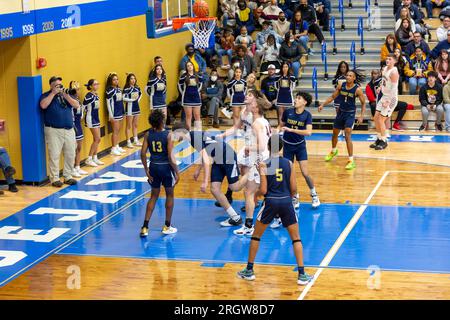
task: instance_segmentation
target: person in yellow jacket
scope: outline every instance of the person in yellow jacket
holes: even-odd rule
[[[409,94],[414,96],[417,92],[427,81],[426,77],[427,77],[428,72],[433,71],[433,66],[429,58],[425,55],[420,47],[417,47],[414,54],[409,57],[404,69],[404,73],[407,78],[409,85]]]
[[[394,53],[395,49],[398,48],[402,49],[400,45],[397,41],[394,35],[395,34],[388,34],[386,37],[385,42],[381,48],[380,58],[380,62],[381,66],[382,67],[386,65],[386,59],[389,54]]]

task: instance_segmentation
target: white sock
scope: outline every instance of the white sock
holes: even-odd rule
[[[80,166],[75,166],[75,170],[79,171],[80,170]]]
[[[118,150],[120,146],[118,145],[120,144],[118,144],[114,147]]]
[[[315,196],[316,195],[316,191],[315,187],[314,187],[310,189],[310,192],[312,196]]]
[[[130,144],[131,144],[131,139],[127,139],[127,143]]]
[[[332,152],[335,153],[337,150],[337,146],[336,148],[332,148]]]
[[[234,220],[238,220],[237,219],[236,215],[237,217],[238,215],[234,209],[232,209],[234,208],[230,206],[226,211],[229,216]]]
[[[381,134],[379,133],[377,133],[377,137],[380,141],[381,139]]]
[[[382,136],[381,139],[382,141],[386,142],[387,141],[387,137],[386,136]]]
[[[139,140],[137,136],[134,137],[134,141],[135,143],[139,142]]]
[[[93,157],[94,160],[98,160],[97,154],[96,153]]]
[[[349,156],[349,160],[352,161],[353,161],[353,156]]]
[[[92,156],[88,156],[87,162],[88,161],[92,161]]]

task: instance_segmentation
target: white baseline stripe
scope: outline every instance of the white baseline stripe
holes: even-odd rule
[[[387,176],[389,175],[390,171],[386,171],[380,179],[375,187],[365,201],[363,205],[361,205],[357,211],[342,232],[338,238],[324,258],[320,264],[320,268],[316,272],[313,278],[304,289],[298,299],[299,300],[303,300],[322,272],[329,264],[336,254],[341,246],[366,209],[368,204],[374,196],[380,187]]]
[[[442,172],[426,171],[410,171],[394,170],[390,170],[391,173],[402,173],[419,174],[450,174],[450,171],[446,172]]]

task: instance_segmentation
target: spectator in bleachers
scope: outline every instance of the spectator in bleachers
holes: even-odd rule
[[[247,48],[247,54],[248,54],[252,57],[253,57],[253,53],[252,48],[254,44],[254,42],[251,36],[248,34],[247,29],[245,26],[242,26],[240,32],[240,33],[236,38],[234,42],[235,45],[242,45]]]
[[[409,95],[415,95],[419,87],[419,90],[422,86],[426,84],[426,80],[428,72],[433,71],[432,63],[426,55],[425,55],[420,47],[417,47],[414,54],[408,58],[408,62],[405,67],[405,74],[408,78],[409,86]]]
[[[443,89],[443,100],[444,104],[445,120],[445,128],[447,132],[450,132],[450,82],[447,82]]]
[[[403,19],[408,19],[410,23],[411,29],[412,32],[416,32],[416,25],[414,21],[411,17],[410,14],[410,10],[409,12],[408,8],[402,8],[400,11],[400,15],[399,19],[396,20],[395,27],[395,32],[398,30],[401,25]]]
[[[300,44],[308,54],[314,54],[313,50],[308,47],[309,38],[308,33],[308,23],[302,19],[301,13],[300,11],[296,11],[290,25],[290,29],[293,34],[296,41],[296,42]]]
[[[381,63],[382,68],[385,64],[386,59],[389,54],[394,53],[395,49],[398,48],[402,49],[401,48],[400,43],[399,45],[393,33],[386,36],[385,43],[384,43],[381,49],[380,57]]]
[[[189,130],[191,129],[192,117],[194,117],[194,130],[199,130],[201,127],[201,97],[200,93],[204,80],[201,74],[195,71],[195,67],[192,61],[187,61],[185,65],[185,71],[180,77],[178,83],[178,89],[182,96],[181,103],[183,107],[185,115],[185,121],[187,126]]]
[[[222,105],[222,99],[224,91],[224,87],[223,83],[219,80],[217,70],[212,70],[210,74],[209,81],[206,82],[206,84],[202,90],[201,97],[202,95],[202,103],[207,106],[209,121],[208,125],[212,125],[215,129],[219,127],[219,110]]]
[[[186,64],[189,61],[193,64],[194,68],[194,72],[197,73],[201,74],[203,79],[205,80],[207,79],[206,74],[206,62],[199,53],[195,51],[194,45],[192,43],[188,43],[185,47],[186,53],[182,58],[179,65],[179,69],[180,71],[185,70]]]
[[[284,37],[280,37],[273,29],[272,27],[272,23],[268,21],[264,21],[262,24],[262,31],[258,32],[256,38],[256,50],[261,51],[263,47],[267,40],[267,37],[271,34],[275,37],[277,44],[281,44],[283,41]]]
[[[255,29],[260,31],[261,29],[262,31],[262,23],[265,21],[263,17],[263,7],[261,6],[262,7],[258,7],[253,11],[254,15],[254,21]]]
[[[323,26],[323,31],[329,31],[329,16],[331,12],[331,4],[329,0],[309,0],[309,4],[315,9],[317,18],[318,18],[319,22],[320,25]]]
[[[423,31],[421,25],[423,15],[420,10],[415,4],[411,3],[411,0],[403,0],[403,4],[399,7],[395,16],[396,20],[400,18],[400,10],[403,8],[407,8],[410,12],[410,16],[414,21],[416,25],[416,31],[421,32],[422,34]]]
[[[247,54],[247,48],[241,45],[237,45],[239,46],[236,46],[236,52],[237,62],[239,62],[241,70],[242,70],[242,78],[246,78],[248,74],[253,73],[257,71],[256,67],[255,60]]]
[[[439,42],[433,49],[431,52],[431,56],[434,60],[435,59],[439,56],[439,54],[443,49],[449,51],[450,51],[450,29],[447,33],[447,39]]]
[[[438,42],[447,40],[447,33],[450,28],[450,17],[446,16],[442,21],[442,25],[441,26],[437,28],[436,32],[437,36],[437,40],[440,41]]]
[[[403,19],[402,22],[401,26],[399,28],[396,32],[396,39],[403,49],[411,42],[412,42],[414,38],[413,33],[411,29],[410,23],[408,19]]]
[[[247,91],[254,90],[259,90],[256,83],[256,77],[254,73],[250,73],[246,78],[247,86]]]
[[[246,27],[249,35],[251,35],[255,29],[254,20],[252,9],[248,8],[247,4],[245,0],[239,0],[238,3],[238,8],[236,12],[236,30],[235,32],[236,36],[242,26]]]
[[[279,58],[284,62],[288,62],[293,70],[293,76],[298,80],[299,72],[301,65],[300,61],[301,55],[300,45],[295,41],[294,37],[291,32],[287,32],[285,36],[285,40],[282,44],[280,48],[280,54]]]
[[[286,16],[286,14],[282,11],[281,11],[277,20],[272,22],[273,28],[276,33],[281,37],[283,37],[288,31],[289,33],[290,25],[289,21],[287,21]]]
[[[418,32],[414,32],[413,35],[413,41],[408,44],[404,49],[404,52],[406,56],[410,56],[415,53],[415,48],[420,47],[424,53],[428,56],[430,55],[431,51],[428,44],[423,39],[420,33]]]
[[[316,37],[319,43],[322,44],[324,41],[324,37],[322,32],[317,22],[317,17],[314,9],[312,6],[308,5],[307,0],[300,0],[300,4],[299,9],[301,11],[302,19],[308,23],[308,31],[309,33],[313,33]]]
[[[278,0],[278,7],[283,10],[288,20],[291,20],[293,15],[293,11],[291,9],[291,0]]]
[[[441,8],[443,8],[449,5],[450,5],[450,1],[446,0],[426,0],[426,7],[427,15],[429,19],[433,18],[433,16],[432,11],[434,7]]]
[[[263,11],[263,17],[265,20],[272,21],[276,21],[279,17],[280,12],[284,12],[279,8],[277,4],[277,0],[271,0],[270,3],[270,5],[264,8]]]
[[[401,8],[402,4],[402,0],[394,0],[393,3],[393,14],[395,15],[397,12],[400,6]]]
[[[198,47],[196,50],[206,62],[207,67],[211,68],[212,59],[216,53],[215,48],[215,41],[216,43],[215,36],[215,32],[212,32],[209,37],[208,42],[208,47],[204,48]],[[194,37],[192,37],[192,41],[194,44]]]
[[[438,75],[438,81],[441,85],[445,85],[450,79],[450,60],[448,51],[444,50],[441,50],[439,57],[436,59],[434,69],[437,73]]]
[[[396,48],[394,51],[394,55],[396,56],[397,60],[396,66],[398,70],[399,74],[398,88],[398,92],[401,96],[403,93],[403,83],[405,79],[405,74],[404,72],[407,61],[407,60],[402,53],[402,52],[400,48]]]
[[[444,110],[442,105],[443,101],[443,92],[442,87],[437,81],[437,73],[434,71],[429,71],[428,76],[427,82],[420,90],[419,95],[419,99],[421,104],[422,118],[422,124],[419,129],[419,131],[428,130],[428,120],[430,112],[436,112],[436,120],[435,127],[436,131],[442,131],[442,127],[441,122],[444,114]]]
[[[237,6],[238,0],[220,0],[222,13],[223,13],[221,18],[222,22],[222,27],[225,28],[230,27],[234,28],[236,25],[236,12],[238,7]]]
[[[224,33],[220,40],[220,49],[217,50],[217,52],[219,60],[219,66],[222,67],[223,65],[223,59],[222,59],[225,54],[228,56],[228,64],[224,67],[229,68],[230,66],[233,54],[234,40],[235,40],[231,30],[228,28],[224,30]]]
[[[279,52],[279,44],[278,46],[276,42],[274,36],[270,34],[267,39],[267,43],[263,46],[262,50],[261,50],[257,53],[262,57],[261,60],[260,72],[268,71],[267,70],[269,65],[273,64],[274,65],[279,69],[280,65],[278,60]]]
[[[366,86],[365,91],[366,95],[368,99],[372,115],[372,118],[375,114],[377,101],[377,91],[380,86],[382,79],[380,70],[376,69],[375,69],[371,71],[371,79]]]
[[[278,77],[276,74],[276,69],[275,65],[271,64],[272,65],[269,65],[267,70],[268,72],[268,76],[263,79],[261,83],[261,92],[266,98],[269,102],[271,102],[273,107],[275,106],[275,102],[277,97],[277,93],[276,84]]]
[[[15,168],[13,167],[12,167],[9,155],[5,148],[1,147],[0,148],[0,168],[3,172],[5,178],[8,185],[8,190],[11,192],[18,192],[18,190],[14,177],[13,177],[16,172]],[[2,190],[0,194],[4,194]]]

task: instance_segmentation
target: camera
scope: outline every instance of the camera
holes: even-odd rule
[[[62,91],[67,94],[72,96],[76,95],[77,92],[76,89],[74,89],[62,88]]]

